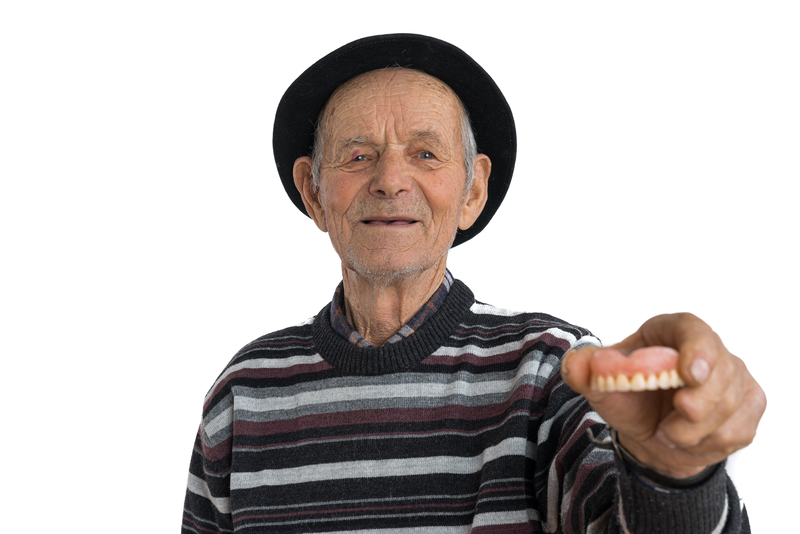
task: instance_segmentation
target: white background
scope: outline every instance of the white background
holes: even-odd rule
[[[412,32],[437,36],[465,49],[496,79],[516,115],[519,149],[515,177],[505,202],[485,232],[451,253],[450,269],[483,300],[506,308],[546,312],[587,327],[608,343],[622,339],[653,313],[689,310],[704,318],[743,359],[767,392],[769,404],[753,446],[735,455],[730,467],[757,532],[787,531],[796,515],[797,425],[793,410],[798,381],[798,181],[800,177],[800,11],[794,2],[573,2],[565,3],[445,2],[373,4],[310,2],[277,8],[277,2],[160,2],[4,2],[0,8],[0,353],[2,357],[3,530],[7,532],[59,532],[69,525],[84,532],[175,532],[179,529],[186,474],[204,394],[237,348],[258,336],[308,318],[329,299],[340,277],[337,258],[324,235],[289,203],[278,180],[271,151],[272,120],[281,92],[313,61],[350,40],[375,33]]]

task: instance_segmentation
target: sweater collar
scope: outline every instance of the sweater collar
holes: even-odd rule
[[[348,374],[373,375],[400,371],[412,367],[426,358],[446,342],[475,301],[472,292],[460,280],[454,280],[443,301],[436,311],[409,335],[405,336],[393,343],[387,343],[379,347],[362,347],[341,336],[331,325],[330,305],[326,305],[315,318],[313,324],[313,334],[315,346],[321,356],[331,365]]]

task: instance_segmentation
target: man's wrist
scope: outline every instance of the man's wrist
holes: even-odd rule
[[[642,462],[625,447],[619,440],[619,435],[615,429],[608,427],[611,439],[607,441],[597,441],[589,429],[588,433],[590,440],[597,446],[614,451],[631,469],[642,481],[658,488],[672,490],[686,489],[698,486],[713,476],[722,463],[710,465],[696,474],[687,477],[677,478],[661,473]]]

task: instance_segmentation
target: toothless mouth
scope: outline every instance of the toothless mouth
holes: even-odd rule
[[[412,219],[403,219],[381,218],[362,219],[363,224],[376,225],[390,225],[392,226],[409,225],[419,222]]]

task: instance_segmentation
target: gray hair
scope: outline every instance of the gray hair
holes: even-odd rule
[[[471,187],[474,177],[474,163],[477,156],[477,147],[474,130],[473,130],[467,109],[456,94],[460,109],[460,122],[459,126],[463,150],[464,165],[466,173],[465,191]],[[321,168],[324,155],[324,138],[323,127],[324,117],[327,105],[322,110],[315,126],[314,141],[311,154],[312,162],[312,184],[315,192],[319,190]]]

